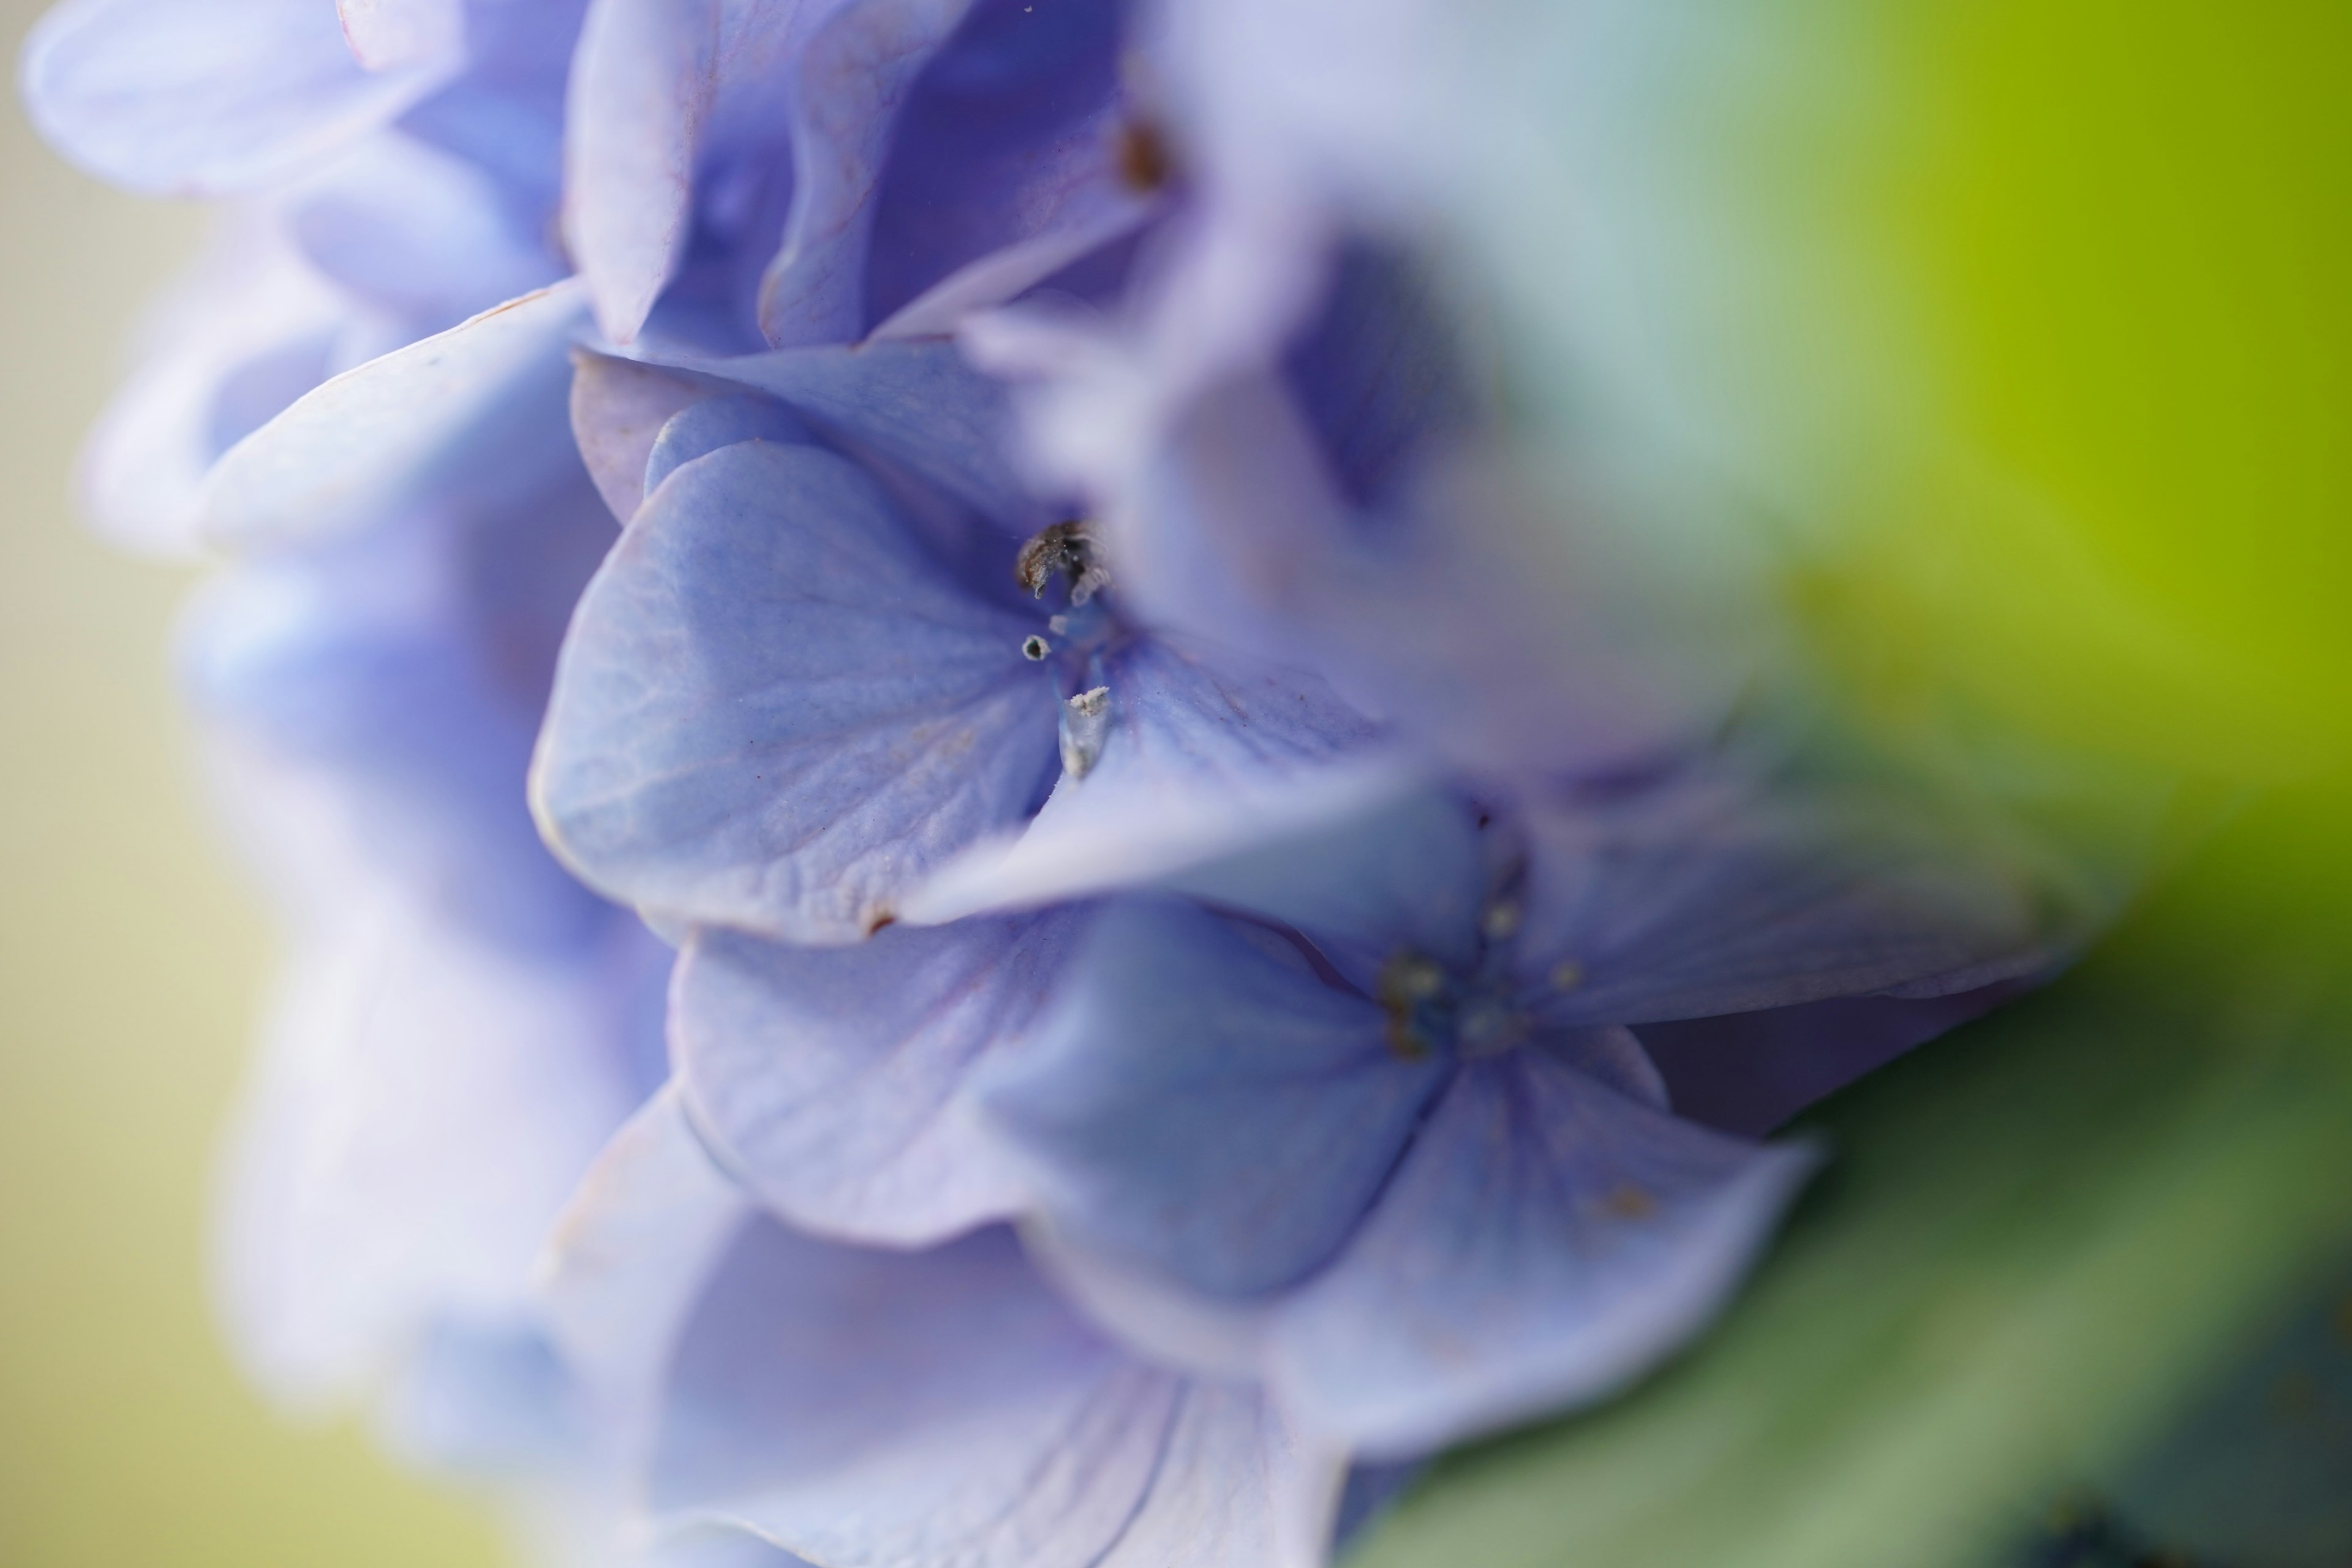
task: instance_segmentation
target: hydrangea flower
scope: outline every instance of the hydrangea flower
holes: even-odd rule
[[[1513,416],[1512,368],[1412,212],[1381,210],[1294,116],[1255,121],[1215,89],[1219,58],[1266,63],[1231,6],[1155,14],[1107,0],[68,0],[28,47],[26,85],[44,130],[93,170],[142,188],[240,196],[227,258],[192,289],[92,451],[98,508],[121,534],[237,552],[191,622],[192,689],[220,738],[229,804],[287,882],[301,935],[232,1212],[232,1294],[256,1363],[298,1390],[388,1380],[414,1447],[525,1472],[583,1562],[1310,1565],[1413,1463],[1447,1443],[1614,1391],[1657,1363],[1724,1302],[1814,1157],[1755,1141],[1814,1096],[2064,963],[2128,887],[2141,817],[2085,843],[1836,734],[1731,530],[1675,526],[1681,489],[1535,452]],[[659,955],[634,916],[678,947],[660,1063],[646,994]],[[1305,108],[1358,102],[1374,59],[1353,50]]]

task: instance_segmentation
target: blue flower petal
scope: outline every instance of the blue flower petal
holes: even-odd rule
[[[808,942],[856,941],[892,918],[901,896],[966,845],[1029,810],[1054,756],[1054,703],[1045,671],[1019,649],[1031,622],[961,593],[932,565],[876,485],[845,460],[817,448],[754,442],[726,447],[679,468],[649,500],[583,597],[562,656],[533,774],[533,803],[548,839],[591,884],[660,915]]]
[[[1058,978],[1084,917],[1063,911],[1032,919],[971,921],[933,930],[898,926],[850,949],[790,948],[725,931],[699,931],[683,952],[673,994],[672,1036],[677,1069],[688,1108],[718,1152],[762,1201],[800,1227],[851,1239],[909,1246],[936,1241],[1014,1212],[1023,1194],[1018,1175],[972,1111],[965,1080],[995,1049],[1027,1031]]]
[[[635,337],[685,247],[698,151],[716,87],[719,0],[598,0],[586,16],[574,56],[565,134],[566,235],[596,305],[597,321],[607,337],[624,344]]]
[[[249,190],[299,172],[390,121],[447,79],[459,61],[454,55],[373,72],[361,67],[324,0],[66,0],[37,22],[27,40],[21,68],[26,105],[36,126],[70,159],[103,179],[150,194],[180,196],[218,195]]]
[[[781,247],[762,282],[759,305],[760,326],[770,342],[783,347],[855,341],[865,330],[865,262],[875,215],[874,193],[889,153],[894,121],[925,66],[968,11],[972,0],[848,0],[811,29],[798,60],[792,127],[795,190]]]
[[[1274,1408],[1262,1391],[1247,1384],[1193,1380],[1186,1384],[1148,1497],[1100,1568],[1324,1568],[1347,1470],[1343,1453],[1336,1445],[1304,1437]]]
[[[1733,1142],[1630,1100],[1538,1050],[1524,1050],[1465,1069],[1440,1103],[1347,1252],[1283,1305],[1268,1336],[1268,1375],[1278,1396],[1306,1426],[1349,1441],[1365,1458],[1403,1458],[1616,1391],[1687,1340],[1726,1298],[1813,1163],[1805,1150]]]
[[[612,514],[624,523],[633,517],[646,494],[645,477],[653,446],[670,419],[694,403],[710,395],[709,388],[693,377],[582,347],[574,350],[570,410],[572,433],[583,461]]]
[[[950,331],[963,311],[1001,301],[1135,226],[1150,209],[1149,192],[1118,168],[1128,112],[1118,77],[1130,6],[1122,0],[1076,0],[1039,8],[1022,0],[992,0],[975,6],[951,40],[929,61],[897,119],[887,166],[872,198],[875,211],[866,276],[866,320],[893,323],[877,333]]]
[[[1531,994],[1548,1018],[1572,1023],[1639,1023],[1741,1012],[1897,989],[1926,995],[1967,990],[2049,968],[2089,926],[2039,889],[2025,867],[1998,843],[1936,832],[1909,807],[1855,790],[1825,796],[1706,784],[1675,786],[1575,811],[1536,810],[1528,816],[1532,853],[1522,957]]]
[[[1472,962],[1489,879],[1486,847],[1473,809],[1445,790],[1424,788],[1254,850],[1224,858],[1169,879],[1169,885],[1213,901],[1262,914],[1305,931],[1353,983],[1369,992],[1376,988],[1380,967],[1399,950],[1409,950],[1458,971]]]
[[[761,1220],[740,1231],[677,1342],[649,1481],[651,1505],[671,1519],[731,1522],[833,1568],[1089,1568],[1120,1533],[1152,1479],[1182,1386],[1179,1379],[1132,1362],[1069,1314],[1002,1228],[916,1254],[832,1246]]]
[[[809,429],[782,406],[770,399],[742,396],[709,397],[688,405],[663,425],[646,456],[642,490],[650,494],[677,467],[725,447],[755,438],[782,444],[812,442]]]
[[[1014,445],[1010,406],[1000,384],[971,367],[952,343],[929,341],[789,350],[723,358],[676,354],[647,357],[650,362],[725,381],[776,397],[817,426],[919,476],[1019,536],[1042,526],[1043,513],[1006,457]]]
[[[1367,997],[1326,984],[1307,958],[1273,931],[1221,920],[1181,900],[1136,898],[1107,909],[1074,965],[1066,994],[1032,1047],[1010,1053],[982,1090],[989,1109],[1033,1166],[1036,1198],[1057,1235],[1213,1294],[1241,1298],[1288,1285],[1330,1258],[1365,1212],[1446,1069],[1436,1059],[1402,1060],[1384,1041],[1381,1011]]]

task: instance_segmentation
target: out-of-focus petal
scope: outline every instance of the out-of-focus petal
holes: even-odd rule
[[[1719,1308],[1812,1164],[1803,1149],[1756,1146],[1725,1138],[1631,1101],[1536,1051],[1523,1051],[1465,1069],[1438,1106],[1346,1254],[1285,1304],[1268,1340],[1269,1375],[1277,1398],[1308,1427],[1347,1441],[1369,1458],[1402,1458],[1617,1390],[1657,1364]]]
[[[494,1323],[528,1319],[539,1243],[597,1150],[638,1097],[625,1031],[644,1012],[629,1005],[628,990],[649,978],[640,936],[615,923],[614,944],[549,954],[517,953],[469,937],[405,900],[344,879],[339,914],[312,931],[292,953],[228,1170],[218,1275],[228,1329],[248,1369],[282,1401],[313,1412],[358,1394],[421,1333],[444,1318]]]
[[[576,462],[564,414],[571,374],[564,349],[584,307],[578,283],[565,282],[497,307],[451,329],[346,372],[315,389],[224,455],[213,470],[204,494],[205,528],[213,540],[240,548],[354,531],[433,497],[460,477],[470,502],[480,506],[521,494]]]
[[[318,270],[362,300],[422,329],[449,326],[500,302],[553,283],[562,274],[539,236],[526,231],[508,192],[482,166],[394,132],[367,139],[297,187],[286,204],[288,235]]]
[[[792,104],[795,194],[780,249],[760,289],[759,319],[767,341],[780,347],[856,341],[865,329],[864,264],[875,212],[873,194],[889,150],[894,119],[928,60],[962,18],[972,0],[846,0],[811,32],[797,64],[797,89]]]
[[[1578,810],[1533,810],[1527,819],[1532,851],[1522,955],[1529,979],[1549,992],[1541,1010],[1555,1021],[1640,1023],[1740,1012],[1898,989],[1923,995],[1968,990],[2049,968],[2085,937],[2093,923],[1999,841],[1916,817],[1917,802],[1879,798],[1864,788],[1821,793],[1679,784]]]
[[[1034,1170],[1034,1195],[1057,1234],[1213,1294],[1241,1298],[1289,1285],[1331,1257],[1363,1215],[1447,1069],[1437,1059],[1403,1060],[1384,1043],[1381,1009],[1365,996],[1330,987],[1280,935],[1228,922],[1179,900],[1137,898],[1107,910],[1074,964],[1066,995],[1034,1043],[990,1073],[985,1102]]]
[[[895,1245],[925,1245],[1015,1212],[1023,1194],[1018,1173],[1001,1151],[997,1134],[973,1116],[967,1079],[995,1050],[1026,1033],[1049,997],[1085,917],[1063,911],[1022,920],[970,921],[932,931],[899,926],[850,949],[790,948],[730,932],[702,931],[683,951],[673,996],[673,1047],[682,1094],[719,1154],[762,1201],[799,1226],[823,1234]]]
[[[337,0],[337,10],[347,42],[354,58],[367,69],[380,71],[405,68],[446,65],[462,58],[466,41],[465,0]]]
[[[445,58],[372,73],[357,63],[323,0],[65,0],[35,25],[22,58],[22,88],[34,122],[68,157],[110,182],[160,195],[217,195],[249,190],[299,171],[392,120],[446,79],[457,60]]]
[[[676,1349],[651,1485],[651,1502],[673,1519],[733,1522],[833,1568],[1084,1568],[1099,1561],[1150,1485],[1183,1385],[1122,1355],[1068,1313],[1002,1228],[919,1254],[835,1247],[762,1221],[744,1229],[717,1271]]]
[[[656,912],[800,941],[854,941],[893,917],[902,895],[964,846],[1031,809],[1053,754],[1054,702],[1045,672],[1020,652],[1030,622],[958,590],[930,562],[875,484],[845,460],[818,448],[751,442],[714,452],[676,471],[645,507],[583,598],[561,664],[534,772],[533,802],[547,837],[592,884]]]
[[[1710,1128],[1743,1136],[1760,1136],[1775,1130],[1805,1108],[1925,1042],[1983,1015],[2031,987],[2030,978],[1937,996],[1908,998],[1880,995],[1841,997],[1756,1012],[1683,1019],[1643,1026],[1638,1032],[1641,1044],[1665,1081],[1675,1113]]]
[[[864,274],[866,321],[896,321],[892,332],[908,334],[908,311],[922,300],[923,331],[949,331],[964,310],[1002,301],[1143,220],[1162,171],[1122,169],[1145,132],[1133,125],[1120,79],[1146,47],[1129,23],[1133,7],[1120,0],[1078,0],[1040,7],[1015,0],[987,0],[972,8],[951,40],[930,60],[896,120],[887,166],[871,198],[876,210]]]
[[[142,329],[133,369],[90,431],[77,464],[77,488],[92,522],[110,542],[145,553],[183,556],[197,552],[202,487],[213,463],[226,448],[327,377],[345,309],[343,300],[286,243],[273,216],[249,211],[230,216],[188,276],[163,300]]]
[[[1341,1448],[1298,1434],[1255,1387],[1195,1380],[1187,1385],[1148,1498],[1098,1568],[1323,1568],[1347,1468]]]
[[[950,920],[980,910],[1027,907],[1149,881],[1364,807],[1407,787],[1413,776],[1396,758],[1377,749],[1378,727],[1339,700],[1317,679],[1152,637],[1106,662],[1110,726],[1098,758],[1082,777],[1066,771],[1036,817],[1018,833],[976,847],[904,904],[908,919]]]
[[[971,314],[1003,303],[1134,228],[1139,216],[1123,210],[1084,223],[1052,229],[982,256],[944,277],[886,317],[868,335],[868,342],[883,342],[953,333]]]
[[[756,1221],[751,1201],[710,1161],[669,1088],[663,1089],[629,1118],[595,1158],[550,1234],[539,1266],[538,1298],[553,1339],[593,1404],[617,1463],[642,1466],[654,1450],[668,1366],[698,1304],[737,1239]]]

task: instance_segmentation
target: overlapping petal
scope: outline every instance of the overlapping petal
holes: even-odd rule
[[[1381,743],[1381,729],[1313,676],[1171,637],[1141,638],[1105,662],[1109,726],[1097,756],[1082,776],[1066,771],[1034,819],[1015,833],[976,847],[906,902],[908,918],[937,921],[987,909],[1028,907],[1144,882],[1297,832],[1402,792],[1414,781],[1413,770]]]
[[[1370,999],[1317,975],[1312,958],[1273,931],[1224,921],[1180,901],[1135,899],[1112,907],[1088,939],[1056,1015],[1032,1048],[1017,1053],[988,1091],[989,1109],[1014,1135],[1057,1232],[1215,1296],[1248,1297],[1291,1284],[1329,1259],[1362,1218],[1447,1071],[1442,1061],[1401,1059],[1384,1039],[1381,1012]]]
[[[961,847],[1027,812],[1044,787],[1055,705],[1041,669],[1020,653],[1027,625],[1016,615],[961,592],[934,565],[873,481],[824,449],[751,442],[717,451],[678,469],[649,501],[585,595],[563,658],[535,771],[534,804],[551,842],[592,883],[629,902],[672,916],[809,942],[856,940],[894,917],[899,897]]]
[[[1312,1428],[1342,1435],[1368,1457],[1404,1457],[1619,1389],[1671,1352],[1718,1309],[1814,1162],[1801,1147],[1754,1146],[1678,1121],[1532,1049],[1465,1069],[1443,1100],[1345,1256],[1286,1304],[1269,1333],[1269,1376],[1275,1389]]]
[[[565,419],[570,370],[564,349],[585,304],[578,286],[567,281],[508,302],[440,333],[360,365],[312,390],[220,458],[206,481],[203,505],[206,533],[216,542],[247,548],[357,531],[415,506],[431,504],[458,484],[476,506],[508,500],[576,464]]]
[[[214,195],[243,192],[301,171],[390,121],[446,81],[459,61],[440,55],[372,72],[354,58],[332,12],[318,0],[68,0],[46,15],[28,37],[21,68],[24,93],[37,126],[60,150],[92,173],[120,184],[158,195]]]
[[[1058,911],[1037,917],[974,921],[940,929],[895,928],[851,949],[791,948],[737,933],[703,931],[684,949],[677,979],[673,1016],[677,1069],[685,1103],[720,1156],[770,1207],[810,1231],[899,1246],[934,1242],[1021,1210],[1024,1186],[994,1132],[975,1116],[969,1080],[1032,1027],[1060,979],[1086,921],[1082,912]]]

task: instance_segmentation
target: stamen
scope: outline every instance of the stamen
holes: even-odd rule
[[[1446,973],[1437,963],[1408,949],[1393,954],[1382,967],[1377,982],[1377,999],[1387,1019],[1383,1033],[1392,1054],[1404,1060],[1420,1060],[1429,1056],[1436,1047],[1426,1005],[1439,998],[1445,990]]]
[[[1051,651],[1051,644],[1043,637],[1032,635],[1023,640],[1021,650],[1025,658],[1033,662],[1044,660]]]
[[[1565,960],[1557,964],[1551,971],[1549,978],[1555,988],[1563,992],[1574,990],[1581,984],[1585,976],[1584,967],[1574,960]]]
[[[1100,756],[1109,727],[1108,688],[1099,686],[1068,698],[1061,710],[1059,729],[1060,753],[1065,770],[1072,778],[1085,779]]]
[[[1041,596],[1047,583],[1056,574],[1066,574],[1069,580],[1069,603],[1074,606],[1083,605],[1109,583],[1108,571],[1099,559],[1096,542],[1084,520],[1074,520],[1050,525],[1025,542],[1015,560],[1015,579],[1034,596]]]
[[[1488,906],[1482,919],[1482,930],[1488,940],[1498,942],[1507,940],[1516,933],[1521,922],[1522,909],[1514,901],[1503,899]]]

